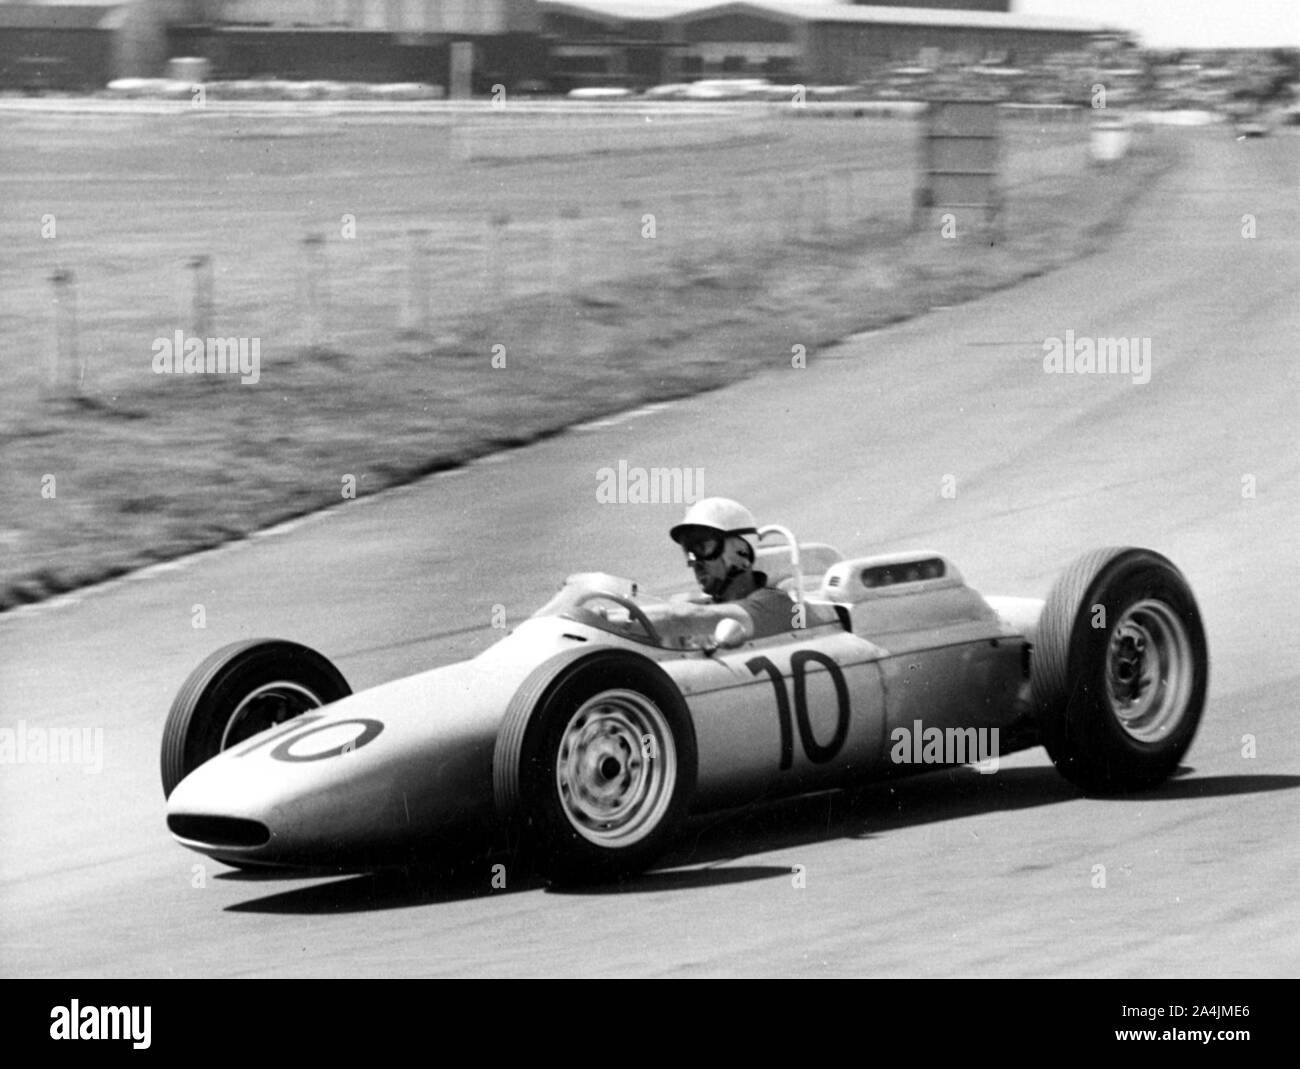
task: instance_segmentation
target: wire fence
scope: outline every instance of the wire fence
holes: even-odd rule
[[[574,346],[615,288],[627,292],[751,270],[788,260],[791,272],[819,250],[848,249],[907,229],[918,175],[915,123],[834,123],[840,142],[861,139],[861,153],[793,156],[789,165],[722,174],[690,152],[663,152],[663,182],[651,173],[617,188],[551,186],[544,197],[495,195],[493,160],[512,143],[533,154],[556,139],[508,122],[485,133],[473,126],[449,134],[454,155],[470,145],[477,162],[463,167],[480,186],[474,209],[358,218],[342,212],[335,226],[251,235],[242,224],[238,242],[217,234],[189,245],[168,232],[169,257],[134,258],[130,246],[71,245],[44,281],[42,300],[17,311],[27,359],[6,361],[13,397],[36,392],[108,393],[129,390],[151,372],[157,344],[174,337],[258,337],[264,359],[304,351],[339,350],[381,357],[396,344],[454,348],[470,334],[502,324],[538,346]],[[1027,136],[1009,126],[1002,183],[1010,188],[1078,171],[1086,162],[1086,127],[1063,123],[1034,125]],[[624,172],[656,163],[623,122],[605,145],[615,155],[633,146],[620,165]],[[751,142],[774,134],[771,123],[720,129],[717,117],[698,126],[718,143],[731,138]],[[588,157],[598,123],[580,123],[563,131],[580,160]]]

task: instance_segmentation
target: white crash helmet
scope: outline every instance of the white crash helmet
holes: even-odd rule
[[[726,540],[727,536],[738,536],[748,547],[750,564],[756,558],[758,546],[758,530],[754,516],[747,508],[732,499],[712,497],[701,500],[690,507],[681,521],[670,529],[670,537],[683,547],[703,536],[714,535]]]

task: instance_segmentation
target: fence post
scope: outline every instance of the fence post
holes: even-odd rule
[[[75,274],[70,269],[58,268],[49,276],[52,284],[55,322],[54,364],[51,377],[55,392],[62,392],[64,385],[71,385],[74,393],[79,393],[84,384],[85,364],[79,353]]]
[[[807,179],[796,174],[787,185],[779,187],[783,193],[782,215],[786,222],[787,230],[785,240],[796,243],[803,240],[805,235],[807,208]]]
[[[485,287],[491,290],[501,303],[508,303],[511,293],[511,273],[509,261],[504,251],[504,238],[512,218],[506,213],[495,213],[487,218],[484,265],[485,275]]]
[[[577,231],[581,221],[581,213],[578,207],[570,205],[562,208],[552,223],[552,317],[556,351],[562,356],[576,346],[578,302],[570,300],[570,294],[580,294],[584,282],[583,267]]]
[[[211,256],[200,253],[189,260],[188,265],[192,272],[192,285],[191,328],[195,335],[201,338],[206,338],[211,334],[214,311],[213,288],[213,268]]]
[[[671,261],[676,271],[683,272],[689,267],[691,250],[688,246],[688,234],[694,231],[696,223],[693,196],[688,193],[678,193],[671,196],[672,211],[668,223],[668,240],[671,244]]]
[[[313,350],[321,346],[326,334],[326,321],[329,299],[324,250],[324,237],[318,233],[310,233],[302,239],[303,257],[302,268],[303,292],[307,346]]]
[[[430,287],[428,265],[428,246],[429,230],[421,228],[412,228],[409,232],[409,257],[406,296],[402,319],[404,329],[410,332],[423,333],[429,329],[431,316],[430,303]]]
[[[572,289],[581,290],[586,282],[585,248],[582,239],[583,218],[580,207],[570,205],[561,209],[558,219],[560,240],[558,244],[558,250],[562,257],[562,262],[558,265],[563,273],[557,277],[569,279]]]
[[[780,186],[776,180],[765,179],[762,185],[761,210],[765,217],[760,221],[766,243],[778,251],[783,247],[785,235],[785,216],[779,196]]]

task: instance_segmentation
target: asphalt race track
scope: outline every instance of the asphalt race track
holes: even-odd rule
[[[1189,164],[1155,189],[1107,252],[1011,290],[810,355],[807,369],[790,368],[791,338],[772,338],[772,371],[735,388],[601,422],[377,498],[350,503],[262,537],[0,618],[0,725],[103,729],[102,769],[23,762],[0,768],[0,974],[26,976],[576,975],[1279,976],[1300,970],[1300,733],[1296,726],[1300,688],[1300,371],[1300,137],[1237,141],[1224,128],[1187,132]],[[1007,759],[993,776],[965,769],[698,822],[662,868],[618,889],[554,892],[507,862],[505,889],[493,889],[487,861],[439,873],[290,878],[246,877],[176,846],[165,829],[157,760],[161,727],[174,692],[197,661],[224,642],[257,635],[292,637],[330,654],[357,688],[470,655],[493,641],[492,606],[516,621],[546,600],[567,572],[597,569],[635,576],[650,587],[680,582],[686,571],[665,533],[680,506],[596,503],[597,470],[624,460],[631,466],[702,468],[704,492],[739,497],[760,516],[853,554],[925,545],[949,553],[982,592],[1043,596],[1056,572],[1086,548],[1113,543],[1148,545],[1169,555],[1186,573],[1203,609],[1213,662],[1207,714],[1181,774],[1159,790],[1121,800],[1089,800],[1056,774],[1041,748]],[[1151,338],[1151,378],[1044,373],[1043,339],[1081,336]],[[1255,217],[1257,237],[1243,238],[1243,215]],[[190,626],[202,604],[207,628]]]

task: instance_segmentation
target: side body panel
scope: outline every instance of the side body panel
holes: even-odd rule
[[[882,760],[885,719],[884,696],[876,647],[833,624],[747,643],[738,649],[662,665],[680,686],[693,716],[700,758],[695,808],[703,811],[761,798],[823,788],[870,776]]]
[[[961,586],[907,593],[848,608],[853,634],[834,624],[775,636],[708,657],[698,654],[662,664],[684,693],[693,717],[699,752],[699,773],[695,809],[702,811],[753,801],[989,759],[1032,745],[1022,728],[1031,715],[1028,682],[1028,640],[971,589]],[[944,743],[938,751],[921,746],[938,731]]]
[[[892,773],[924,772],[945,764],[961,764],[1001,757],[1021,747],[1018,735],[1008,731],[1029,715],[1024,638],[993,636],[941,646],[923,643],[895,649],[881,663],[886,694],[888,762]]]
[[[1029,687],[1029,641],[1023,626],[1035,618],[1035,604],[1021,599],[1009,604],[1010,619],[964,583],[949,562],[946,575],[935,579],[877,588],[849,609],[852,628],[887,651],[881,662],[886,697],[889,762],[891,773],[921,772],[944,765],[983,761],[1032,744],[1024,726],[1032,717]]]

